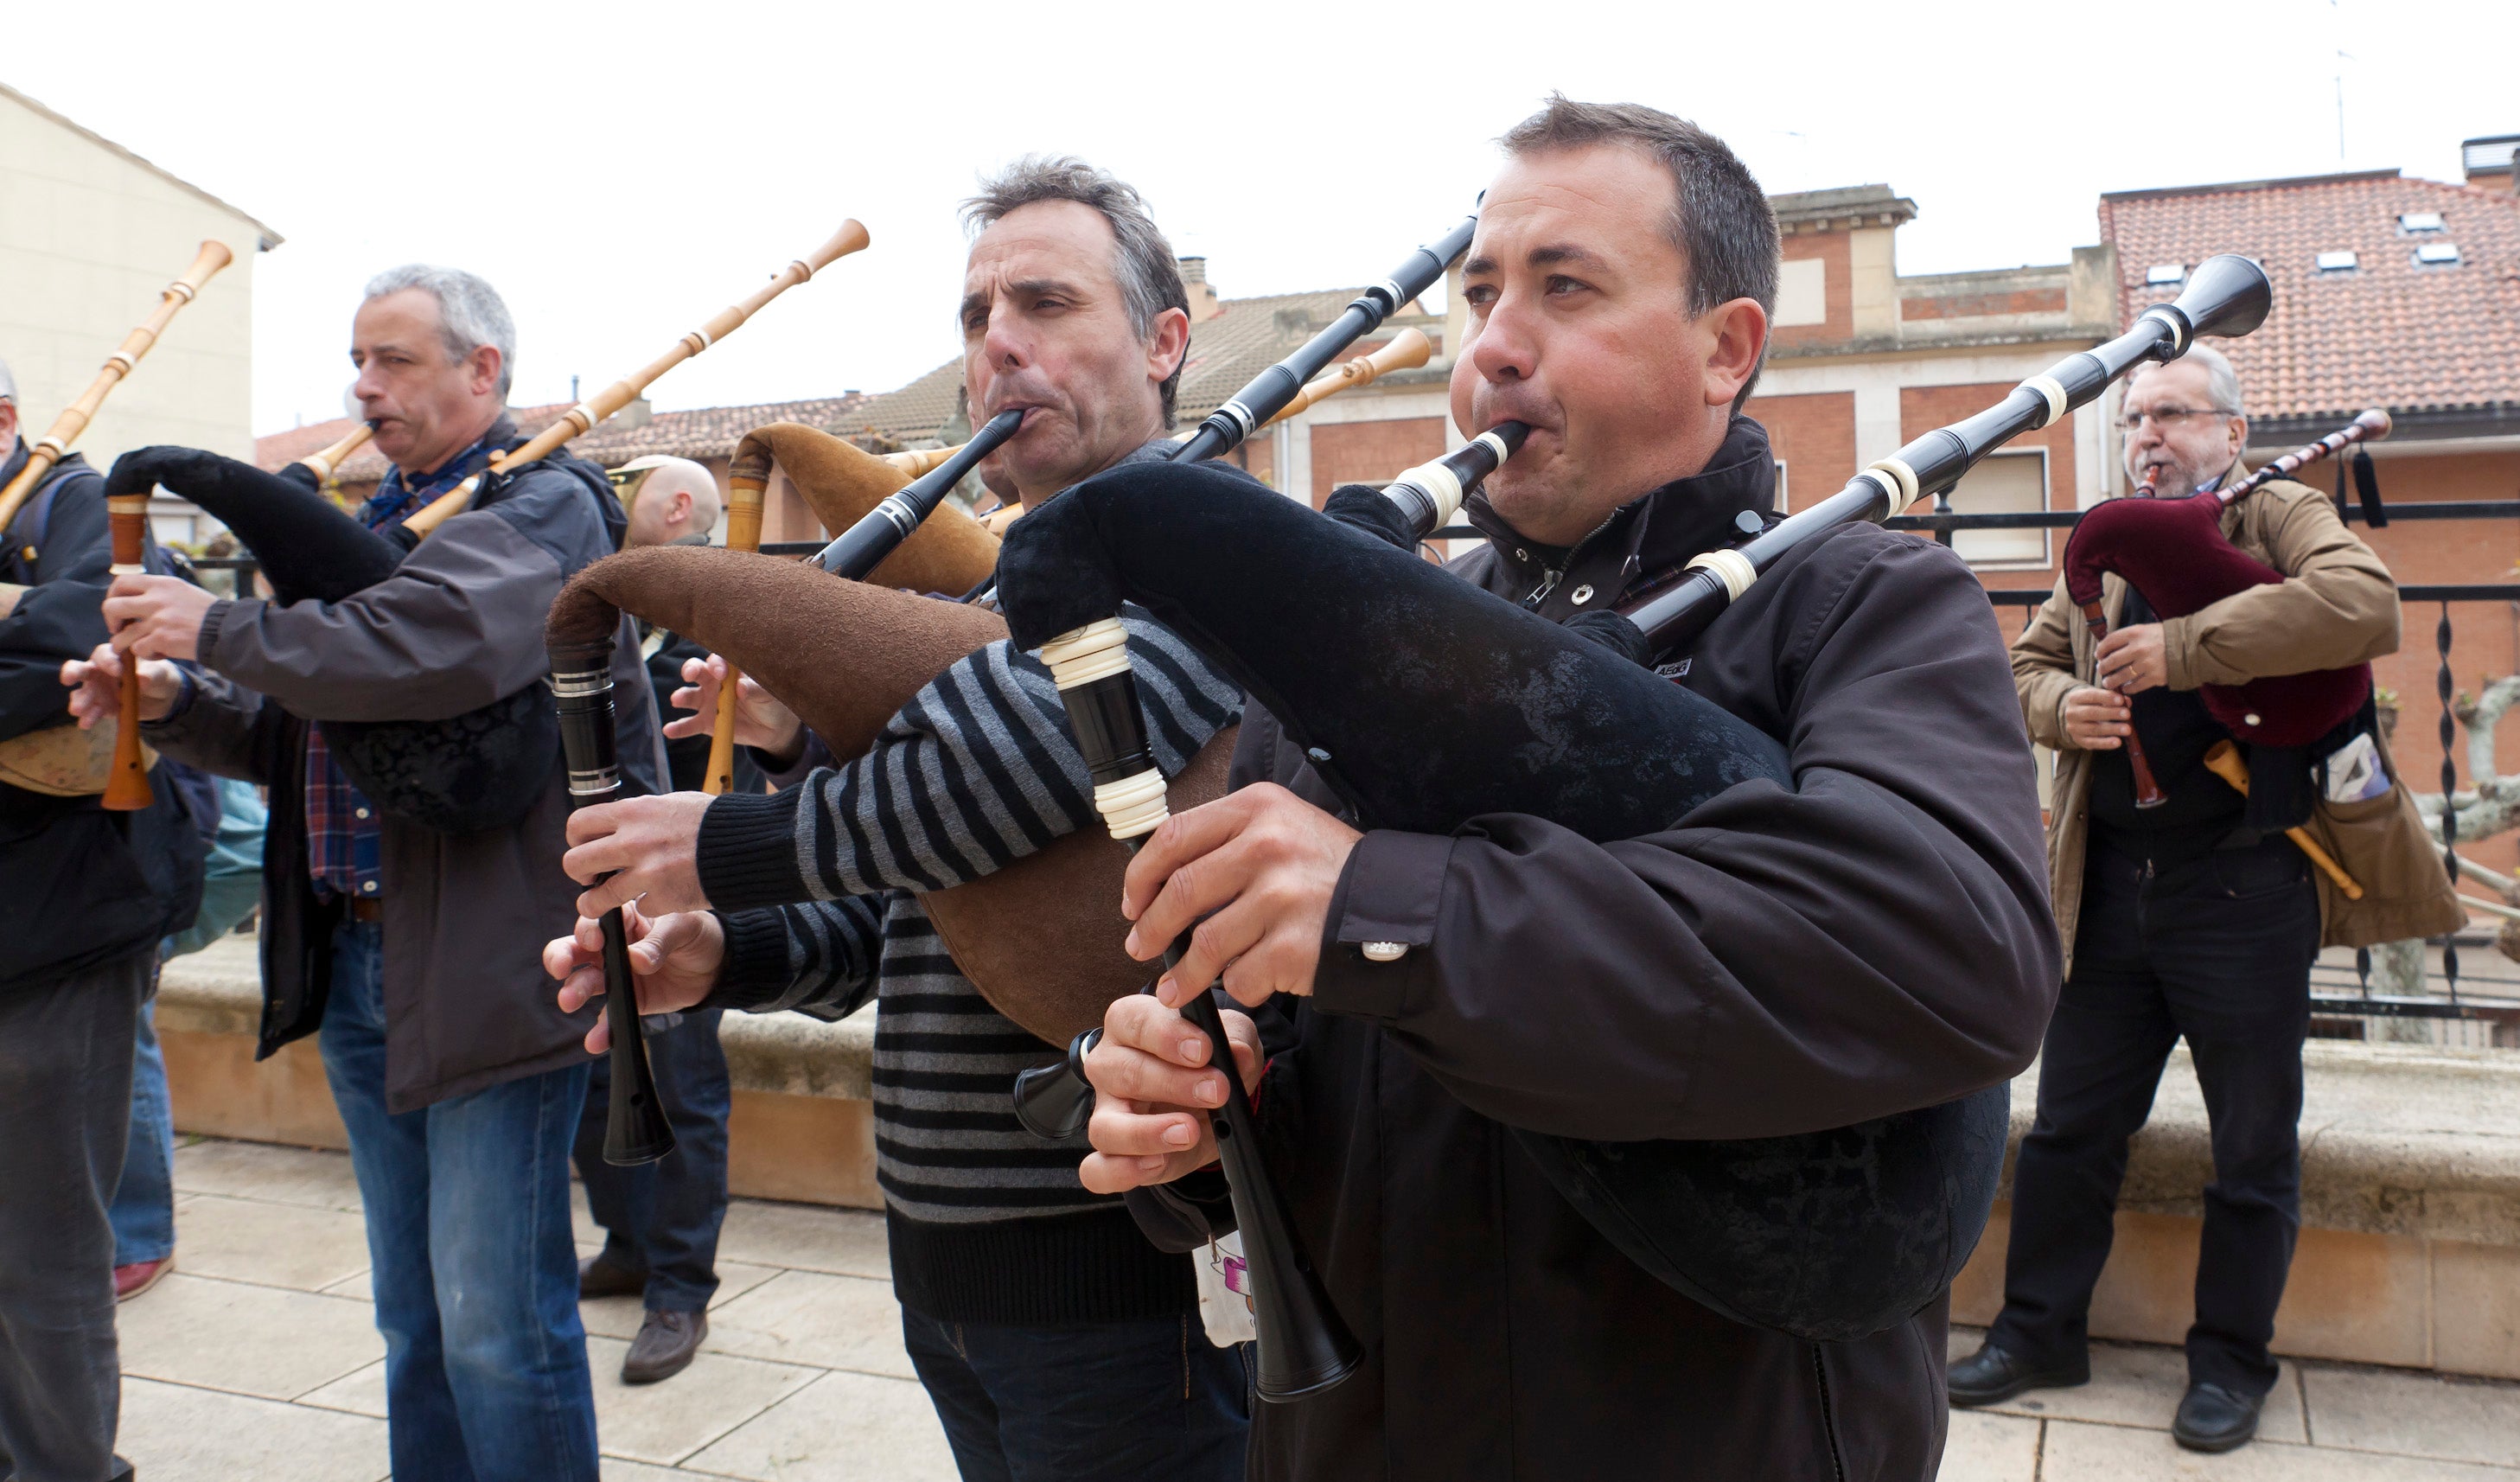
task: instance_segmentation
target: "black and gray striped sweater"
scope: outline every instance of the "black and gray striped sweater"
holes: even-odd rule
[[[814,769],[800,785],[770,795],[720,797],[707,812],[698,847],[700,881],[727,926],[728,958],[710,1006],[844,1017],[873,996],[878,1005],[872,1078],[878,1179],[886,1199],[896,1290],[911,1309],[943,1321],[1047,1324],[1170,1316],[1195,1307],[1188,1258],[1162,1255],[1147,1243],[1119,1201],[1086,1192],[1076,1175],[1085,1145],[1046,1145],[1013,1119],[1010,1092],[1015,1074],[1059,1053],[994,1010],[955,966],[913,890],[932,890],[986,875],[1079,828],[1098,827],[1087,773],[1045,665],[1001,641],[960,661],[913,698],[864,758]],[[1239,693],[1188,645],[1133,608],[1123,613],[1157,766],[1171,776],[1239,712]]]

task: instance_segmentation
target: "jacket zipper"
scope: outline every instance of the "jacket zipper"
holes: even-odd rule
[[[1542,583],[1522,601],[1521,606],[1528,610],[1536,610],[1563,579],[1566,570],[1545,568]],[[1568,570],[1593,539],[1599,535],[1618,516],[1614,511],[1568,550]]]
[[[1821,1347],[1815,1342],[1812,1347],[1815,1373],[1821,1404],[1821,1418],[1835,1482],[1845,1482],[1846,1473],[1835,1430],[1832,1398]]]

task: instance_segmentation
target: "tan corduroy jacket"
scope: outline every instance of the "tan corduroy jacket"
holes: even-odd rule
[[[2222,530],[2239,549],[2284,572],[2290,580],[2238,593],[2194,613],[2162,621],[2169,687],[2178,690],[2366,662],[2398,649],[2402,619],[2394,580],[2380,559],[2343,524],[2327,496],[2300,483],[2274,479],[2243,498],[2222,516]],[[2306,829],[2364,889],[2363,899],[2348,901],[2322,873],[2317,873],[2325,945],[2360,946],[2451,931],[2465,920],[2446,871],[2383,739],[2379,746],[2394,786],[2381,797],[2336,806],[2319,799]],[[2070,975],[2088,843],[2092,753],[2077,746],[2065,735],[2061,707],[2070,691],[2092,683],[2094,644],[2061,581],[2012,648],[2012,664],[2029,735],[2056,752],[2048,839],[2052,900]],[[2104,579],[2104,608],[2114,628],[2123,608],[2127,585],[2112,574]]]

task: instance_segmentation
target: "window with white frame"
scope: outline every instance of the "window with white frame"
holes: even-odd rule
[[[1964,515],[2044,513],[2048,508],[2048,449],[2031,448],[2000,450],[1981,461],[1950,493],[1952,512]],[[1954,550],[1972,565],[2037,567],[2049,563],[2049,531],[2033,528],[1955,531]]]

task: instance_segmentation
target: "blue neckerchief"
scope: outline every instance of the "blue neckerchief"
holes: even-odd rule
[[[387,529],[485,467],[497,451],[487,434],[459,455],[417,482],[409,482],[403,470],[396,466],[364,505],[358,516],[370,530]]]

